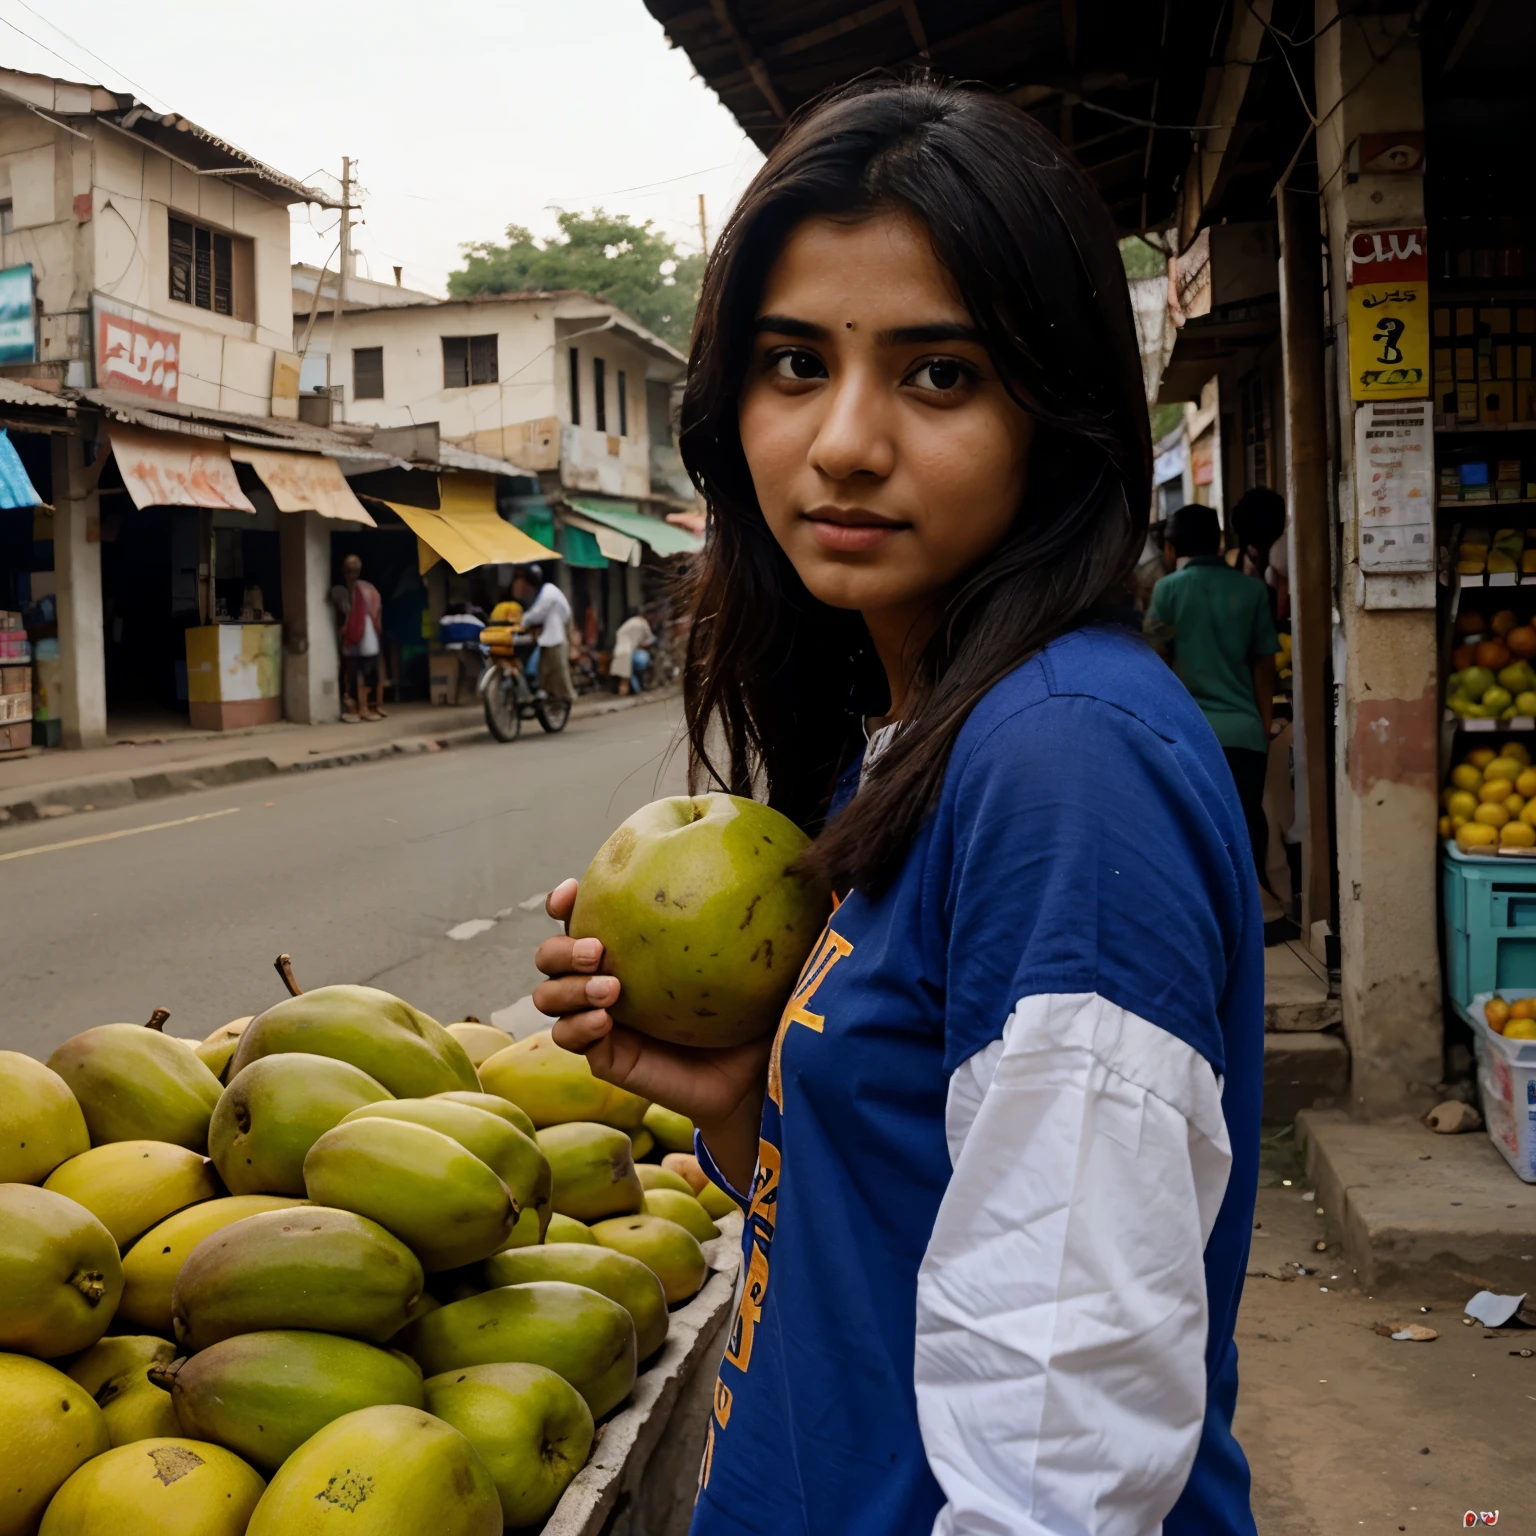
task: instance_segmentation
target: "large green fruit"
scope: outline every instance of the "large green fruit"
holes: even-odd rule
[[[109,1451],[78,1469],[55,1495],[41,1524],[39,1536],[105,1536],[131,1532],[138,1536],[242,1536],[265,1486],[260,1476],[236,1456],[216,1445],[179,1435],[138,1441]]]
[[[380,1405],[350,1413],[326,1426],[296,1451],[275,1476],[251,1518],[245,1536],[466,1536],[500,1536],[504,1524],[495,1485],[476,1450],[459,1431],[421,1409]]]
[[[303,1162],[312,1144],[358,1107],[391,1099],[391,1095],[376,1081],[346,1061],[294,1051],[258,1059],[237,1073],[220,1097],[209,1127],[209,1153],[231,1194],[304,1194]]]
[[[617,1022],[662,1040],[690,1046],[729,1047],[758,1037],[773,1029],[826,918],[830,898],[825,884],[793,874],[790,868],[809,845],[809,838],[779,812],[742,797],[711,794],[659,799],[629,817],[602,846],[582,878],[568,927],[571,938],[596,937],[605,945],[604,969],[619,978],[622,993],[610,1011]]]
[[[471,1092],[460,1090],[454,1090],[431,1097],[466,1104],[499,1115],[531,1138],[536,1129],[530,1116],[515,1104],[499,1095],[486,1092]]]
[[[86,1391],[61,1372],[35,1359],[0,1353],[0,1532],[0,1536],[32,1536],[52,1496],[78,1467],[110,1449],[110,1437],[103,1415]],[[121,1527],[123,1536],[133,1527]]]
[[[91,1149],[61,1164],[46,1180],[44,1187],[77,1201],[99,1218],[121,1248],[176,1211],[218,1195],[218,1185],[213,1167],[205,1157],[178,1144],[157,1140],[114,1141]]]
[[[364,1106],[346,1116],[345,1124],[368,1118],[404,1121],[431,1128],[451,1138],[486,1164],[507,1186],[521,1211],[532,1209],[543,1233],[550,1214],[552,1175],[549,1161],[532,1136],[526,1134],[500,1116],[474,1106],[440,1097],[426,1099],[396,1100]]]
[[[697,1158],[692,1152],[667,1153],[662,1160],[663,1169],[678,1174],[686,1183],[712,1218],[718,1219],[740,1209],[734,1200],[708,1178]]]
[[[644,1125],[652,1134],[656,1142],[666,1152],[692,1152],[694,1143],[694,1126],[688,1117],[657,1104],[652,1104],[645,1114]]]
[[[24,1054],[0,1050],[0,1183],[40,1184],[57,1165],[89,1148],[91,1140],[78,1102],[60,1075]]]
[[[68,1369],[68,1376],[86,1390],[101,1409],[114,1447],[149,1438],[180,1435],[183,1428],[177,1418],[170,1395],[148,1378],[151,1366],[168,1364],[175,1357],[175,1346],[163,1338],[145,1335],[107,1336],[75,1359]]]
[[[600,1245],[637,1258],[654,1272],[663,1284],[669,1306],[686,1300],[700,1289],[708,1273],[707,1260],[697,1239],[677,1223],[658,1216],[641,1214],[614,1218],[593,1224],[591,1230]]]
[[[544,1240],[546,1245],[573,1244],[596,1245],[596,1240],[592,1235],[588,1225],[574,1218],[556,1212],[551,1218]]]
[[[222,1083],[228,1081],[227,1068],[245,1028],[251,1023],[254,1016],[245,1016],[236,1019],[214,1031],[194,1047],[194,1053]]]
[[[459,1430],[479,1453],[498,1491],[504,1524],[519,1529],[539,1523],[553,1510],[564,1490],[586,1462],[594,1437],[593,1416],[582,1396],[555,1372],[532,1364],[500,1363],[468,1367],[433,1377],[425,1383],[427,1410]]]
[[[701,1243],[720,1237],[719,1231],[699,1200],[691,1194],[663,1188],[646,1191],[644,1213],[676,1222]]]
[[[101,1222],[80,1204],[62,1195],[29,1184],[0,1184],[0,1348],[53,1359],[94,1345],[111,1323],[124,1286],[117,1245]]]
[[[353,1211],[379,1222],[409,1246],[429,1273],[454,1268],[485,1258],[507,1240],[519,1210],[506,1184],[483,1162],[443,1132],[397,1119],[365,1118],[342,1124],[318,1139],[305,1160],[306,1187],[315,1203]]]
[[[443,1307],[420,1318],[406,1338],[406,1347],[429,1377],[466,1366],[506,1362],[535,1363],[557,1372],[583,1395],[596,1418],[622,1401],[634,1385],[637,1357],[635,1325],[627,1309],[588,1287],[560,1281],[539,1281],[502,1287]]]
[[[643,1189],[635,1170],[631,1142],[624,1133],[594,1122],[575,1122],[545,1128],[538,1133],[539,1145],[549,1160],[553,1175],[552,1205],[557,1212],[587,1222],[622,1213],[639,1212],[643,1207]]]
[[[514,1036],[499,1028],[474,1021],[467,1021],[447,1025],[446,1029],[465,1049],[471,1061],[477,1068],[483,1060],[513,1043]]]
[[[250,1063],[264,1056],[289,1052],[305,1052],[344,1060],[361,1069],[397,1098],[422,1097],[453,1089],[478,1091],[480,1086],[475,1070],[462,1046],[437,1022],[391,994],[369,987],[337,984],[291,997],[258,1015],[243,1032],[226,1074],[231,1082]]]
[[[401,1328],[421,1293],[424,1279],[419,1261],[399,1240],[375,1222],[345,1210],[303,1207],[250,1216],[204,1238],[193,1250],[175,1280],[172,1318],[178,1342],[195,1352],[241,1333],[288,1328],[317,1329],[383,1343]]]
[[[303,1198],[290,1196],[244,1195],[209,1200],[180,1211],[146,1232],[122,1257],[124,1287],[117,1320],[166,1335],[172,1334],[172,1299],[175,1280],[191,1252],[205,1237],[246,1217],[268,1211],[288,1209],[308,1204]]]
[[[636,1165],[636,1172],[647,1195],[654,1190],[669,1190],[688,1195],[694,1195],[693,1187],[678,1173],[656,1164],[640,1163]]]
[[[516,1250],[506,1250],[487,1259],[481,1269],[486,1287],[493,1288],[547,1280],[563,1281],[590,1288],[623,1306],[630,1314],[636,1330],[637,1359],[644,1363],[665,1341],[668,1330],[668,1304],[660,1280],[645,1264],[627,1255],[595,1244],[557,1243]]]
[[[93,1144],[148,1139],[170,1142],[198,1152],[205,1150],[209,1120],[220,1091],[218,1079],[197,1057],[189,1044],[166,1037],[156,1028],[119,1022],[90,1029],[67,1040],[49,1057],[48,1066],[64,1080],[80,1104]]]
[[[155,1372],[155,1381],[168,1386],[183,1431],[229,1448],[263,1471],[274,1472],[302,1443],[334,1420],[359,1409],[384,1404],[423,1407],[422,1376],[414,1366],[388,1351],[357,1340],[319,1332],[286,1330],[250,1333],[230,1338]]]
[[[575,1120],[605,1123],[627,1131],[640,1128],[649,1102],[594,1076],[584,1056],[555,1045],[550,1031],[541,1031],[511,1045],[481,1063],[481,1081],[487,1091],[503,1097],[524,1110],[538,1129]]]

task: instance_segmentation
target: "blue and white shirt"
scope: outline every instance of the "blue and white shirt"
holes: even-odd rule
[[[877,900],[855,891],[836,909],[787,1006],[772,1050],[757,1169],[745,1206],[745,1281],[719,1374],[692,1533],[713,1536],[1253,1536],[1247,1463],[1230,1430],[1237,1383],[1233,1330],[1252,1225],[1261,1101],[1263,930],[1242,815],[1224,756],[1187,691],[1137,636],[1096,625],[1056,641],[989,691],[959,735],[937,809],[917,836],[898,878]]]

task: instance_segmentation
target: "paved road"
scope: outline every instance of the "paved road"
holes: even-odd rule
[[[547,737],[531,724],[520,741],[261,781],[144,805],[0,830],[0,1046],[43,1056],[69,1035],[98,1023],[144,1020],[156,1005],[170,1009],[169,1033],[199,1038],[232,1017],[259,1011],[285,995],[271,965],[277,952],[290,951],[301,986],[361,981],[395,992],[443,1021],[500,1010],[532,989],[532,949],[553,927],[541,911],[524,913],[517,904],[583,868],[610,829],[648,800],[683,788],[678,702],[671,700],[572,723],[561,737]],[[505,914],[469,939],[450,939],[449,929]]]

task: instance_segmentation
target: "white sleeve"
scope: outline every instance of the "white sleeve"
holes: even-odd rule
[[[918,1277],[915,1371],[919,1423],[928,1461],[947,1499],[932,1536],[1156,1536],[1187,1480],[1201,1438],[1206,1402],[1207,1301],[1202,1255],[1225,1191],[1231,1161],[1218,1077],[1203,1057],[1176,1037],[1094,994],[1030,996],[1019,1001],[1000,1038],[959,1067],[950,1081],[946,1129],[953,1170]]]

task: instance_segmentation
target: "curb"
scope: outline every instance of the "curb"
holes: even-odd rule
[[[488,728],[480,725],[433,734],[408,735],[366,747],[337,749],[285,763],[263,752],[188,767],[62,781],[20,792],[15,799],[0,803],[0,827],[36,822],[86,812],[112,809],[283,774],[306,773],[492,742]],[[675,698],[676,688],[635,696],[574,705],[571,720],[594,718]]]

